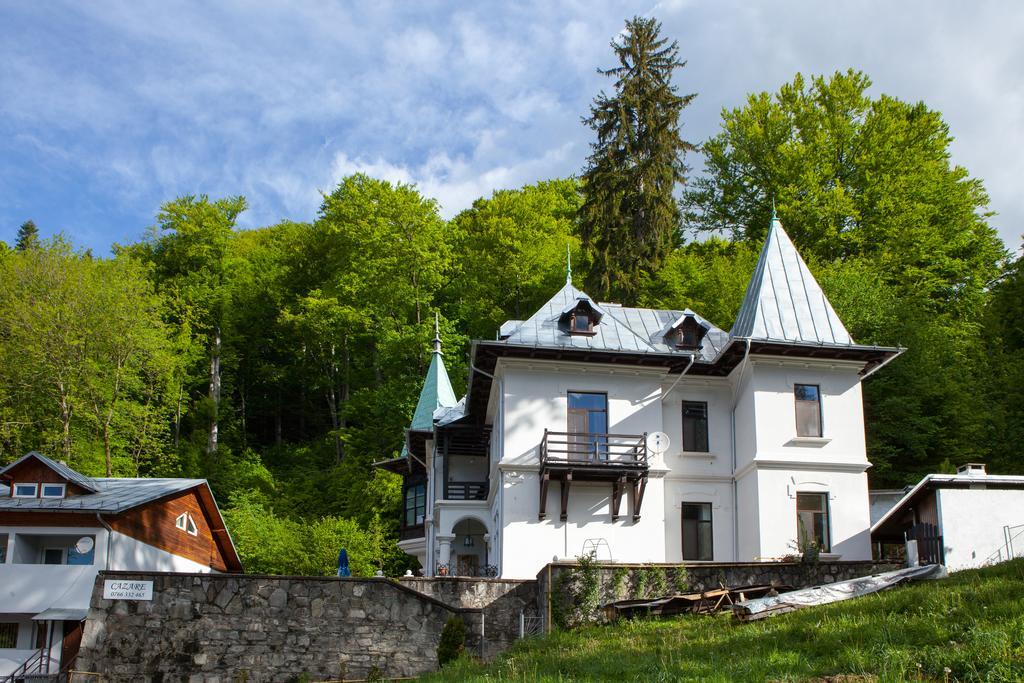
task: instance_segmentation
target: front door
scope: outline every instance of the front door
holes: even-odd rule
[[[472,577],[478,576],[479,572],[479,559],[477,555],[457,555],[457,576]]]
[[[567,430],[569,434],[569,460],[608,460],[607,438],[608,423],[607,408],[607,395],[603,393],[583,392],[568,392],[568,419]]]

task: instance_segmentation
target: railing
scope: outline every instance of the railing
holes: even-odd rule
[[[551,464],[573,464],[600,467],[619,467],[626,466],[644,469],[648,464],[647,435],[627,435],[621,434],[557,432],[545,430],[540,447],[540,462],[542,467]]]
[[[473,482],[465,481],[450,481],[445,483],[445,493],[444,498],[447,500],[486,500],[488,495],[489,487],[489,482],[486,480]]]
[[[1006,561],[1020,557],[1024,557],[1024,525],[1007,525],[1003,527],[1004,539],[1004,546],[994,552],[984,561],[983,565],[990,565]]]
[[[401,541],[415,539],[425,537],[425,529],[424,524],[421,524],[409,526],[402,526],[399,530],[399,536]]]
[[[0,683],[16,683],[27,677],[40,674],[48,674],[52,659],[47,650],[38,650],[21,665],[10,674],[4,678],[0,679]]]

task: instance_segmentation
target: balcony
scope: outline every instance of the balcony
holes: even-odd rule
[[[489,480],[482,481],[450,481],[445,484],[444,498],[447,500],[472,500],[483,501],[487,500],[489,489]]]
[[[423,523],[411,526],[402,526],[399,530],[399,540],[404,541],[425,538],[425,527]]]
[[[611,516],[613,521],[618,520],[621,500],[628,487],[633,493],[633,520],[638,522],[649,470],[647,442],[647,434],[635,435],[594,433],[556,432],[545,430],[539,449],[540,463],[540,496],[539,519],[545,519],[547,494],[551,479],[561,482],[561,520],[567,520],[568,497],[573,481],[608,482],[612,484]]]

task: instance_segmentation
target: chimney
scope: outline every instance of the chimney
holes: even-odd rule
[[[967,463],[957,467],[957,475],[974,476],[983,476],[987,475],[986,466],[984,463]]]

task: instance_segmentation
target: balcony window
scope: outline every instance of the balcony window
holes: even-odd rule
[[[822,552],[830,552],[830,529],[828,499],[828,493],[797,493],[797,510],[798,544],[801,551],[809,547],[811,543],[815,544],[818,550]]]
[[[7,556],[7,552],[8,536],[5,534],[0,534],[0,564],[5,564]]]
[[[712,512],[710,503],[682,503],[682,526],[683,560],[709,561],[713,558]]]
[[[421,482],[407,487],[405,491],[405,508],[404,525],[407,527],[418,526],[424,523],[426,507],[425,484]]]
[[[796,384],[794,389],[795,395],[795,406],[797,433],[798,437],[821,437],[823,432],[822,425],[822,416],[820,390],[817,385]]]
[[[608,459],[607,443],[608,421],[607,395],[603,393],[581,392],[568,392],[568,427],[570,456],[574,455],[587,459]]]
[[[36,498],[38,493],[38,484],[16,483],[15,482],[13,492],[13,497],[18,498]]]
[[[708,434],[708,411],[706,402],[683,401],[682,406],[683,448],[684,452],[696,452],[705,453],[709,451]]]
[[[65,497],[66,485],[62,483],[60,484],[51,484],[45,483],[41,485],[41,491],[40,498],[61,498]]]

